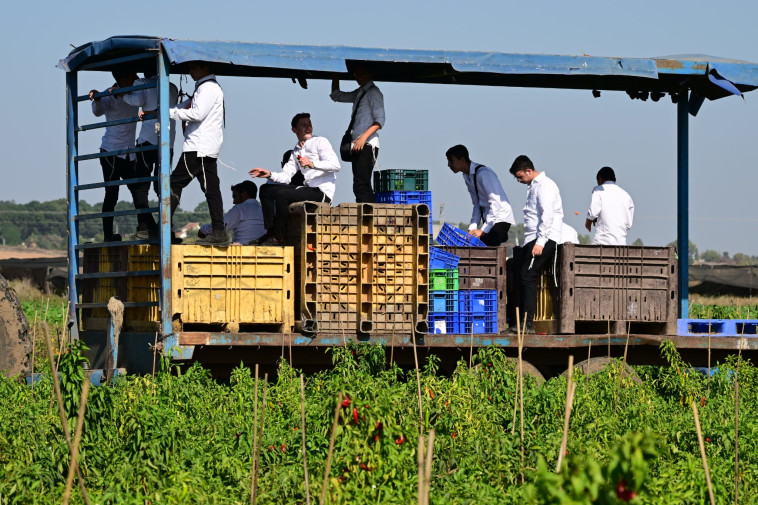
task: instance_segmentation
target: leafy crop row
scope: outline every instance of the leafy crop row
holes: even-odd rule
[[[747,361],[729,358],[709,381],[688,368],[670,344],[664,346],[669,367],[638,367],[641,384],[620,376],[620,365],[589,377],[575,372],[576,390],[565,458],[560,473],[554,473],[562,433],[566,378],[553,378],[540,385],[526,376],[524,394],[525,446],[523,464],[519,428],[512,426],[517,381],[513,361],[496,348],[481,349],[471,367],[462,361],[450,377],[439,376],[436,357],[429,358],[421,373],[423,419],[419,415],[415,372],[387,364],[384,349],[373,346],[331,348],[333,367],[306,377],[306,442],[311,502],[318,502],[338,393],[347,395],[339,416],[327,502],[347,504],[416,503],[418,430],[436,429],[430,502],[438,504],[565,503],[704,503],[708,499],[690,402],[697,401],[717,503],[734,502],[734,380],[740,378],[740,497],[743,504],[758,501],[758,370]],[[255,380],[249,368],[237,367],[228,383],[217,383],[198,365],[181,370],[164,362],[156,377],[124,376],[113,386],[90,389],[79,460],[92,503],[137,504],[210,504],[249,503],[253,449]],[[61,503],[70,458],[52,397],[52,382],[45,378],[32,389],[15,381],[0,378],[0,503]],[[300,374],[283,361],[268,387],[258,490],[258,504],[306,503],[301,444]],[[71,347],[60,364],[66,412],[73,433],[83,375],[81,346]],[[74,486],[72,503],[82,503],[81,491]]]

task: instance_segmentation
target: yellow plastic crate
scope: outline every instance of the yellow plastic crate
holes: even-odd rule
[[[222,248],[188,245],[174,245],[172,249],[172,307],[175,319],[179,317],[183,324],[270,324],[281,325],[282,331],[290,331],[294,323],[294,249],[290,247],[232,246]]]

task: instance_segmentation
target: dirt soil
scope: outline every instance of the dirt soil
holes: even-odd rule
[[[45,249],[14,246],[0,246],[0,260],[16,258],[19,259],[42,258],[46,258],[65,257],[67,253],[66,250],[55,250]]]

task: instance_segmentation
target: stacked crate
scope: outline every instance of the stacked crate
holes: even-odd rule
[[[457,272],[459,289],[456,333],[466,334],[475,333],[497,333],[505,329],[506,319],[506,247],[486,247],[480,240],[445,222],[436,240],[442,245],[439,250],[458,257]]]
[[[459,257],[432,246],[430,250],[430,284],[429,307],[429,333],[455,334],[460,333],[459,302],[459,282],[458,269]]]
[[[432,206],[431,191],[428,190],[428,170],[383,170],[374,172],[374,187],[376,203],[400,204],[404,205],[415,204],[424,204],[428,206],[431,212]]]
[[[429,209],[424,205],[343,204],[336,207],[310,202],[301,202],[290,207],[287,243],[294,246],[296,258],[296,301],[298,325],[302,331],[309,333],[323,332],[368,334],[425,333],[427,329],[428,299]]]

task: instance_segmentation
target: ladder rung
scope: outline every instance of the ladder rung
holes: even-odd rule
[[[107,217],[113,217],[131,215],[142,214],[155,213],[161,210],[157,207],[153,207],[155,208],[138,209],[119,211],[107,212],[101,213],[85,214],[81,214],[73,217],[76,220],[80,220],[93,219]]]
[[[160,270],[142,270],[140,271],[110,272],[103,272],[79,274],[75,275],[76,279],[91,279],[106,278],[125,277],[148,276],[156,276],[160,274]]]
[[[135,153],[147,151],[158,150],[158,145],[151,145],[149,146],[137,147],[113,151],[109,151],[90,154],[86,155],[76,156],[74,161],[83,161],[93,159],[97,159],[105,157],[114,156],[125,154]]]
[[[94,189],[115,186],[120,186],[130,184],[135,184],[145,182],[151,182],[160,180],[160,177],[156,177],[150,176],[151,177],[146,177],[123,180],[112,181],[87,184],[75,186],[75,191]]]
[[[113,96],[139,90],[146,89],[156,88],[158,84],[154,83],[147,84],[141,84],[139,85],[121,88],[115,88],[112,93],[108,90],[97,93],[93,95],[93,98],[100,98],[108,96]],[[89,94],[77,96],[76,100],[77,102],[86,101],[90,100]]]
[[[90,242],[76,245],[74,249],[78,250],[107,247],[122,247],[134,245],[149,244],[159,244],[158,238],[150,240],[132,240],[128,241],[108,242]]]
[[[159,306],[159,302],[122,302],[125,308],[142,307],[155,307]],[[97,308],[107,308],[108,302],[101,302],[99,303],[80,303],[76,304],[76,309]]]
[[[137,116],[110,121],[101,122],[97,123],[93,123],[79,126],[77,131],[87,131],[89,130],[125,124],[139,122],[143,120],[147,120],[156,119],[157,115],[153,113],[144,115],[142,119]]]

